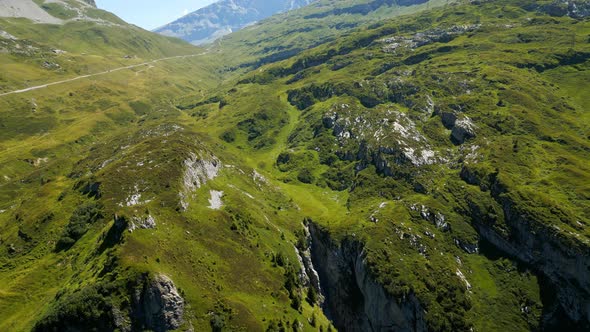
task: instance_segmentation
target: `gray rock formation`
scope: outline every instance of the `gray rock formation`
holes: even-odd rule
[[[129,231],[133,232],[137,229],[152,229],[156,228],[156,222],[155,218],[151,215],[146,215],[148,216],[135,216],[131,218],[131,222],[129,225]]]
[[[328,234],[312,223],[308,223],[311,237],[311,250],[313,262],[318,270],[323,295],[325,299],[323,306],[326,314],[339,330],[352,331],[427,331],[426,323],[423,316],[423,309],[415,296],[411,294],[403,299],[396,299],[389,295],[383,287],[375,280],[366,266],[364,251],[360,243],[346,240],[339,244],[334,243]]]
[[[457,120],[457,115],[453,112],[445,112],[441,113],[441,119],[444,126],[448,129],[452,129],[454,126]]]
[[[504,236],[497,232],[490,226],[483,224],[479,225],[479,232],[482,237],[507,254],[518,259],[543,274],[554,287],[556,292],[556,306],[553,311],[563,311],[577,326],[590,328],[590,252],[578,252],[575,246],[566,242],[548,229],[539,228],[535,224],[515,211],[510,201],[505,201],[503,207],[506,217],[506,221],[511,229],[509,236]],[[552,313],[545,312],[545,324],[551,325],[550,321],[557,318],[552,317]]]
[[[451,132],[451,137],[452,141],[458,144],[462,144],[468,139],[476,137],[475,126],[471,120],[467,117],[462,118],[457,120]]]
[[[97,7],[95,1],[96,0],[80,0],[96,8]]]
[[[462,144],[468,139],[474,138],[476,135],[475,126],[469,117],[461,114],[457,114],[453,112],[441,112],[441,119],[443,124],[446,128],[451,130],[451,139],[453,143],[458,144]]]
[[[315,289],[319,295],[319,303],[322,304],[324,300],[322,294],[319,275],[314,265],[312,257],[311,248],[311,244],[312,240],[309,228],[309,222],[307,219],[304,223],[304,229],[306,241],[304,248],[295,248],[298,255],[299,261],[302,269],[300,278],[304,286],[311,287],[315,288]]]
[[[585,18],[590,16],[590,2],[586,1],[568,1],[568,14],[570,17],[580,19]]]
[[[582,19],[586,17],[590,16],[590,2],[582,0],[556,0],[551,3],[541,6],[540,10],[552,16],[568,16],[577,19]]]
[[[156,332],[178,329],[183,323],[183,316],[185,303],[171,279],[164,275],[159,274],[150,279],[145,278],[141,284],[143,286],[137,289],[133,297],[134,306],[133,315],[137,326],[133,329],[142,330],[152,330]]]
[[[195,190],[199,188],[210,180],[214,179],[219,173],[223,166],[219,159],[205,152],[199,152],[199,154],[194,153],[190,153],[189,157],[183,162],[184,166],[184,172],[182,180],[182,189],[179,194],[181,207],[185,210],[189,207],[189,201]]]
[[[211,42],[231,32],[239,30],[260,20],[271,16],[278,13],[302,7],[314,1],[315,0],[277,0],[273,1],[261,0],[222,0],[198,10],[162,27],[155,30],[155,32],[168,36],[177,37],[197,45]]]

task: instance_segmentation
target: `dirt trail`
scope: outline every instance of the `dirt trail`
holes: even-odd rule
[[[150,61],[138,64],[121,67],[116,68],[101,72],[92,74],[83,75],[68,79],[60,81],[53,82],[45,84],[18,90],[2,93],[0,93],[0,97],[14,94],[18,94],[27,92],[46,88],[52,86],[66,83],[78,80],[107,74],[123,70],[130,69],[143,66],[147,66],[163,61],[175,59],[186,58],[200,56],[207,54],[209,52],[205,52],[197,54],[176,56],[163,58]]]

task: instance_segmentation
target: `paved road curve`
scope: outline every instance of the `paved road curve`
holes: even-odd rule
[[[151,61],[133,65],[116,68],[98,73],[83,75],[68,79],[45,84],[24,89],[18,90],[2,93],[0,93],[0,97],[14,94],[18,94],[27,92],[46,88],[52,86],[66,83],[86,78],[97,76],[128,69],[154,64],[158,62],[174,59],[193,57],[200,56],[207,54],[207,52],[197,54],[176,56],[163,58],[154,60]]]

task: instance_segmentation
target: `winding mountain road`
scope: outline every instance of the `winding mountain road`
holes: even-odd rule
[[[162,58],[138,64],[120,67],[97,73],[78,76],[73,78],[68,79],[31,87],[19,90],[12,91],[3,93],[0,93],[0,97],[9,95],[25,93],[31,91],[42,89],[52,86],[66,83],[78,80],[107,74],[119,71],[148,65],[152,65],[159,62],[168,60],[201,56],[207,54],[207,51],[202,53],[197,54],[185,55]]]

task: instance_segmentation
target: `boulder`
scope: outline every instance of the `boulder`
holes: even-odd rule
[[[463,117],[463,118],[456,120],[451,132],[451,140],[456,144],[462,144],[468,139],[476,137],[475,126],[471,120],[467,117]]]
[[[455,125],[457,119],[457,115],[455,113],[449,112],[443,112],[441,115],[442,122],[444,126],[448,129],[452,129]]]

